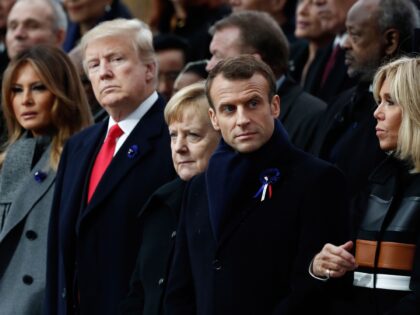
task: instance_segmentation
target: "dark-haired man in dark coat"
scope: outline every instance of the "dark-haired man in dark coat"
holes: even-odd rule
[[[348,35],[343,43],[346,54],[347,71],[350,77],[358,79],[358,85],[341,93],[334,102],[320,118],[311,151],[316,155],[334,164],[342,170],[348,179],[350,193],[353,198],[367,183],[368,176],[385,157],[385,153],[380,149],[375,130],[376,121],[373,115],[376,105],[371,88],[374,74],[381,65],[389,60],[400,57],[411,50],[411,39],[414,33],[414,29],[419,22],[418,10],[410,0],[363,0],[355,3],[348,12],[346,22]]]
[[[187,187],[177,238],[173,265],[170,273],[166,301],[166,315],[198,315],[304,314],[320,312],[320,304],[327,308],[329,302],[320,296],[328,284],[312,279],[308,272],[313,253],[318,252],[326,241],[335,243],[345,235],[345,184],[342,174],[335,168],[295,148],[289,141],[283,128],[276,118],[280,112],[280,102],[276,92],[274,75],[266,64],[251,56],[247,55],[221,61],[209,74],[207,92],[211,105],[210,114],[214,128],[221,131],[223,139],[210,160],[207,171],[193,179]]]

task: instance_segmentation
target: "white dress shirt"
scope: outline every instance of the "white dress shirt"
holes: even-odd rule
[[[135,110],[125,118],[118,122],[118,124],[124,133],[122,136],[117,139],[116,147],[115,149],[114,156],[118,151],[124,143],[125,141],[141,119],[148,111],[151,108],[158,98],[157,92],[155,91]],[[111,127],[117,123],[113,118],[110,115],[106,137]]]

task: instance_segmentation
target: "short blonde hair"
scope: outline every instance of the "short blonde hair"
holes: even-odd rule
[[[181,121],[185,110],[191,108],[195,110],[196,114],[200,115],[203,119],[207,119],[210,125],[211,124],[208,112],[210,107],[209,103],[207,99],[205,89],[205,85],[204,80],[190,85],[183,88],[173,95],[167,104],[164,111],[164,118],[168,126],[173,122],[177,121]]]
[[[126,19],[120,18],[113,20],[102,22],[90,30],[82,37],[80,45],[83,56],[84,57],[88,45],[91,42],[98,39],[110,37],[114,38],[127,36],[133,45],[133,49],[137,52],[141,61],[146,64],[157,63],[155,52],[153,45],[153,35],[148,25],[139,19]],[[83,62],[83,66],[86,73],[87,73],[87,66],[84,60]]]
[[[413,168],[412,172],[420,173],[420,88],[419,84],[420,80],[420,57],[411,58],[407,57],[402,57],[383,66],[378,70],[374,78],[373,88],[375,100],[378,100],[380,89],[386,79],[390,88],[390,95],[393,100],[402,107],[402,121],[399,130],[397,143],[396,156],[411,163]]]

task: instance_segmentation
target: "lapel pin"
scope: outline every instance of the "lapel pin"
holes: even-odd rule
[[[127,157],[131,159],[132,159],[138,154],[138,150],[139,150],[137,145],[131,145],[129,149],[128,148]]]
[[[42,170],[39,170],[34,173],[34,178],[36,182],[41,183],[47,176],[47,174],[46,173],[41,171]]]
[[[257,197],[261,196],[260,202],[264,201],[268,190],[268,196],[270,200],[272,196],[272,184],[276,183],[278,180],[280,176],[280,172],[277,168],[273,168],[271,169],[267,169],[265,170],[261,173],[259,178],[261,183],[261,186],[257,192],[254,196],[254,198],[259,198]]]

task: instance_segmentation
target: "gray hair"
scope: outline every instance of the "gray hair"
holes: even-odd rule
[[[49,5],[52,10],[53,15],[52,18],[52,23],[54,30],[55,31],[59,30],[63,30],[65,32],[67,31],[68,23],[66,14],[62,5],[62,4],[57,1],[53,0],[44,0],[42,1]],[[19,2],[25,2],[23,1],[33,2],[33,0],[17,0],[16,3]]]
[[[382,33],[388,29],[393,28],[397,29],[400,35],[399,46],[399,53],[406,53],[411,51],[412,47],[412,43],[411,41],[413,37],[414,29],[420,26],[419,11],[412,1],[408,0],[380,0],[378,8],[378,24]]]

